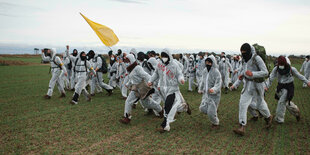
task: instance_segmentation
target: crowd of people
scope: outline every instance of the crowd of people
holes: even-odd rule
[[[240,84],[243,83],[239,105],[239,125],[233,132],[242,136],[245,134],[245,127],[247,123],[247,111],[252,115],[252,120],[257,120],[259,116],[264,116],[266,123],[266,128],[270,128],[274,119],[278,123],[284,123],[284,116],[287,109],[299,121],[301,118],[299,109],[292,101],[294,94],[294,76],[303,81],[303,87],[310,87],[310,63],[308,55],[300,71],[304,71],[304,76],[299,73],[295,67],[291,66],[290,60],[286,57],[282,56],[278,57],[274,67],[270,74],[263,60],[252,45],[245,43],[240,48],[240,55],[228,56],[223,52],[219,55],[214,55],[207,52],[200,52],[197,54],[178,54],[172,55],[168,49],[163,49],[159,54],[154,51],[142,52],[138,52],[133,48],[127,54],[120,49],[116,52],[108,51],[109,61],[106,62],[105,58],[91,49],[88,53],[78,52],[75,48],[72,53],[69,53],[69,46],[66,47],[66,51],[60,56],[56,56],[56,49],[52,48],[47,48],[42,50],[42,61],[50,62],[52,78],[49,83],[48,91],[44,98],[51,99],[54,87],[56,84],[61,95],[60,97],[66,97],[66,90],[74,91],[71,102],[72,106],[78,104],[79,98],[82,92],[87,101],[90,101],[97,91],[99,93],[105,90],[109,96],[113,94],[113,90],[119,88],[121,92],[121,97],[125,100],[124,115],[119,121],[124,124],[128,124],[132,119],[132,109],[136,107],[139,102],[147,114],[153,114],[160,118],[164,118],[161,124],[157,130],[162,133],[170,130],[170,124],[175,121],[175,117],[176,113],[185,112],[191,116],[191,110],[189,105],[185,100],[180,90],[179,85],[184,85],[188,80],[188,91],[194,91],[203,94],[199,108],[200,111],[208,116],[213,129],[219,128],[220,122],[217,113],[221,98],[221,93],[222,89],[227,93],[237,89]],[[278,101],[275,117],[272,115],[264,98],[265,93],[277,77],[278,84],[275,97]],[[103,74],[108,74],[109,83],[104,83]]]

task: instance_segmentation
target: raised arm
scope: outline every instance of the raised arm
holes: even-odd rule
[[[43,61],[50,61],[50,57],[46,57],[44,54],[44,50],[42,48],[42,52],[41,56]]]

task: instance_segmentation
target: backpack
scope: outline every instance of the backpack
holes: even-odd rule
[[[100,59],[101,57],[102,63],[102,65],[99,71],[103,73],[104,74],[108,72],[108,67],[106,66],[108,66],[106,62],[104,57],[100,54],[100,56],[99,54],[96,58],[96,62],[99,56]]]
[[[270,72],[270,68],[271,68],[267,61],[267,57],[265,48],[263,47],[265,46],[261,46],[256,43],[256,44],[251,45],[255,48],[256,54],[252,57],[254,57],[253,62],[257,67],[258,68],[259,68],[255,58],[256,56],[260,56],[265,64],[266,67],[268,71],[268,76],[264,78],[257,78],[253,80],[256,82],[264,82],[266,78],[267,79],[269,76]]]
[[[271,72],[271,67],[267,60],[267,56],[266,51],[264,47],[265,46],[261,46],[256,43],[256,44],[251,45],[255,48],[256,54],[260,56],[264,62],[266,66],[269,73]]]

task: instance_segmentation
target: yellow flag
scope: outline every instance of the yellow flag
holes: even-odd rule
[[[100,39],[105,45],[110,47],[116,44],[119,40],[118,38],[113,31],[113,30],[105,26],[92,21],[86,17],[81,13],[80,13],[81,15],[86,21],[95,32]]]

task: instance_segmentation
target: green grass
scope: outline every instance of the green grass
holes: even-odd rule
[[[159,134],[155,130],[163,120],[150,116],[144,116],[145,112],[140,106],[133,110],[133,118],[130,125],[124,125],[117,122],[123,114],[124,102],[121,98],[119,89],[115,89],[113,96],[107,96],[106,93],[96,94],[91,103],[86,101],[82,95],[78,105],[74,106],[68,104],[73,92],[67,92],[67,97],[63,99],[58,99],[59,93],[55,87],[54,94],[51,100],[44,100],[42,96],[46,94],[50,77],[48,73],[49,66],[35,65],[31,66],[0,66],[0,154],[68,154],[72,153],[85,154],[93,153],[106,154],[116,153],[129,154],[174,154],[178,153],[209,154],[310,154],[310,89],[301,88],[302,83],[295,79],[295,96],[293,100],[300,108],[303,119],[297,123],[295,118],[287,112],[284,124],[280,125],[274,124],[271,130],[264,129],[265,122],[262,118],[255,122],[248,122],[246,129],[246,135],[242,137],[236,136],[232,131],[238,124],[238,107],[241,88],[228,94],[222,94],[221,102],[219,108],[220,129],[216,131],[211,129],[211,125],[207,116],[199,112],[198,108],[201,100],[201,95],[195,92],[187,92],[188,84],[180,87],[186,101],[192,106],[192,116],[182,113],[176,116],[176,121],[172,124],[170,133]],[[274,97],[275,81],[266,98],[270,110],[274,115],[277,103]],[[24,58],[20,61],[40,62],[40,58]],[[300,64],[294,64],[299,70]]]

